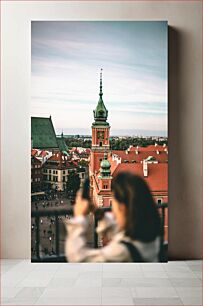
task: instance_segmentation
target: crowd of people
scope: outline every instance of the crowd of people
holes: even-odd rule
[[[39,229],[37,229],[37,225],[35,224],[35,220],[36,219],[32,218],[31,230],[32,240],[31,250],[32,256],[36,256],[36,249],[37,251],[36,243],[37,245],[36,236],[36,230],[39,230],[40,242],[39,248],[41,256],[48,255],[50,256],[55,255],[55,223],[56,221],[54,216],[48,216],[46,217],[41,217],[40,220]],[[64,193],[60,192],[52,192],[48,194],[34,196],[31,201],[32,205],[32,211],[45,210],[50,211],[55,210],[61,208],[69,208],[71,204],[69,198],[68,200]],[[60,230],[60,243],[63,244],[65,239],[65,229],[63,230],[64,225],[63,219],[68,219],[71,217],[68,215],[64,216],[57,216],[59,222]]]

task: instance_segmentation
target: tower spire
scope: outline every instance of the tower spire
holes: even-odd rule
[[[102,84],[102,73],[103,69],[101,69],[100,74],[100,86],[99,99],[96,109],[93,111],[94,115],[95,122],[104,122],[102,123],[106,122],[108,115],[108,111],[105,106],[103,100],[102,95],[103,97]]]
[[[100,169],[100,174],[99,178],[110,177],[111,175],[111,165],[109,161],[108,160],[108,155],[105,151],[104,156],[104,157],[102,161],[101,160]]]
[[[100,95],[99,93],[100,97],[102,97],[103,94],[102,89],[102,73],[103,69],[101,67],[100,76]]]

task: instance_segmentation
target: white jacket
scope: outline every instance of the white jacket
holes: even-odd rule
[[[132,259],[130,253],[125,245],[120,242],[123,241],[131,242],[135,246],[141,255],[144,261],[149,262],[157,262],[160,245],[160,239],[158,236],[153,242],[146,243],[139,241],[133,240],[126,236],[125,235],[124,231],[118,231],[115,221],[112,219],[112,215],[110,213],[106,213],[102,221],[100,221],[97,230],[98,233],[103,233],[110,234],[112,238],[108,245],[101,248],[95,249],[87,248],[86,234],[88,226],[88,221],[86,217],[82,216],[73,218],[66,222],[67,232],[68,232],[66,240],[65,248],[65,252],[68,262],[132,262]]]

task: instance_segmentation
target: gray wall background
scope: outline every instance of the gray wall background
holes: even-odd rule
[[[169,164],[169,251],[170,259],[194,259],[201,258],[202,252],[201,240],[202,235],[201,186],[201,140],[202,62],[201,10],[201,1],[152,1],[125,1],[121,2],[101,1],[92,2],[66,1],[62,2],[34,1],[6,1],[1,4],[2,8],[2,78],[1,139],[1,185],[1,258],[30,258],[30,104],[31,24],[31,20],[168,20],[169,28],[169,145],[170,149]]]

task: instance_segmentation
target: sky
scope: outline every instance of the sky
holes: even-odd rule
[[[93,111],[96,107],[99,97],[99,87],[100,69],[103,68],[103,98],[105,105],[109,112],[108,121],[111,127],[111,135],[132,135],[167,136],[167,105],[168,101],[167,86],[167,22],[163,21],[144,22],[136,21],[51,21],[33,21],[31,41],[32,45],[32,70],[31,87],[32,91],[31,102],[31,116],[52,117],[54,126],[57,133],[90,135],[93,118]]]

